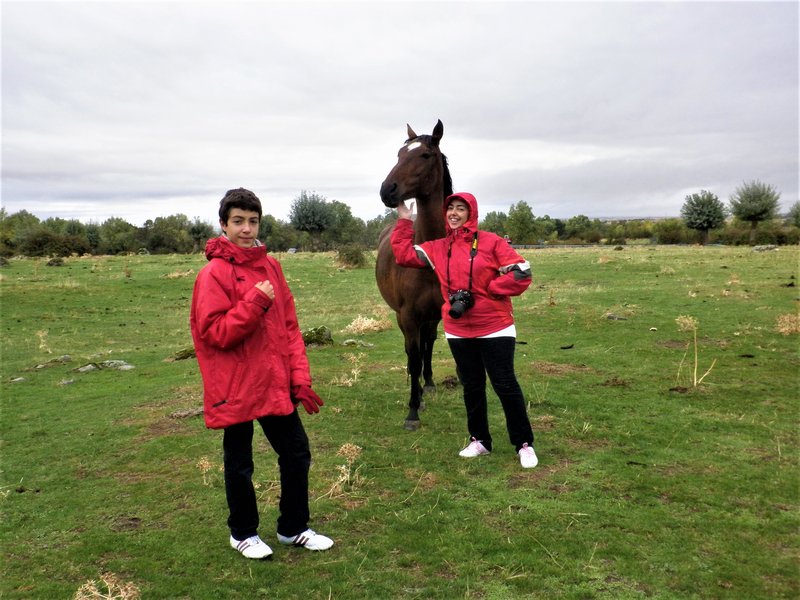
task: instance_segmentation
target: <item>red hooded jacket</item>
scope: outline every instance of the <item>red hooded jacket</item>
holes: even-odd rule
[[[209,262],[198,274],[194,288],[190,318],[191,330],[204,387],[204,414],[207,427],[217,429],[271,415],[287,415],[296,410],[289,393],[292,385],[311,384],[309,366],[292,296],[279,263],[268,255],[264,246],[241,248],[223,236],[208,241],[205,252]],[[254,287],[256,282],[269,279],[275,292],[274,301]]]
[[[413,222],[408,219],[399,219],[391,236],[392,247],[397,263],[402,266],[434,269],[440,283],[441,292],[445,301],[442,307],[442,315],[445,332],[452,335],[471,338],[489,335],[510,326],[514,323],[510,297],[519,295],[527,289],[531,282],[530,264],[516,252],[507,241],[494,233],[483,231],[478,232],[478,210],[476,198],[470,193],[457,193],[445,198],[442,209],[445,214],[450,200],[461,199],[469,205],[469,217],[463,228],[456,230],[448,229],[446,237],[425,242],[415,246],[413,242],[414,236]],[[477,253],[474,258],[471,290],[475,303],[457,320],[449,316],[450,305],[449,294],[460,289],[467,290],[469,286],[470,253],[477,232]]]

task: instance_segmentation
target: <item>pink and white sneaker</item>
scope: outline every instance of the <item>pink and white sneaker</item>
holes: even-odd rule
[[[466,458],[472,458],[490,453],[490,451],[478,440],[473,437],[470,443],[463,449],[459,452],[459,456]]]
[[[538,458],[533,448],[526,443],[524,443],[522,448],[520,449],[518,453],[520,460],[521,466],[524,468],[533,468],[537,466],[538,462]]]

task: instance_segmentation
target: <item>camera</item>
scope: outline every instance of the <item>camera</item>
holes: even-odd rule
[[[466,311],[474,305],[474,299],[470,291],[466,290],[457,290],[449,295],[448,299],[451,306],[449,312],[449,317],[456,319],[460,318]]]

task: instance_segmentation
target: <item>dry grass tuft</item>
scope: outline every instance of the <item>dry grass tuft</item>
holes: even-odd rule
[[[693,336],[694,358],[693,373],[691,377],[692,388],[697,388],[711,371],[716,363],[716,358],[712,361],[711,365],[708,369],[702,376],[698,378],[698,362],[699,354],[698,349],[697,332],[699,325],[699,321],[694,317],[682,315],[676,318],[675,321],[680,332],[691,332]],[[687,354],[693,342],[689,342],[686,347],[686,350],[679,365],[676,380],[676,384],[675,389],[683,388],[679,384],[681,377],[681,371]]]
[[[779,333],[786,336],[800,333],[800,314],[785,314],[777,317],[776,330]]]
[[[171,279],[175,279],[189,277],[194,275],[194,271],[191,269],[183,271],[174,271],[170,273],[160,276],[163,278]]]
[[[341,456],[345,458],[347,464],[336,466],[339,473],[336,480],[328,491],[318,499],[326,497],[332,498],[341,496],[347,491],[355,491],[363,482],[361,477],[358,473],[358,467],[354,471],[353,466],[356,460],[361,456],[362,450],[360,446],[350,443],[344,443],[337,452],[337,456]]]
[[[111,600],[134,600],[140,598],[140,590],[136,585],[130,582],[124,582],[115,574],[109,572],[101,574],[99,582],[90,580],[83,584],[77,591],[73,600],[92,600],[96,599]]]
[[[351,334],[362,334],[370,332],[378,332],[390,329],[392,326],[390,321],[386,318],[380,319],[375,319],[358,315],[351,323],[342,330],[344,333]]]
[[[350,353],[345,355],[344,358],[350,363],[351,367],[348,374],[344,374],[338,377],[334,377],[331,381],[332,385],[351,387],[358,382],[362,367],[362,362],[366,354],[362,353],[354,354]]]

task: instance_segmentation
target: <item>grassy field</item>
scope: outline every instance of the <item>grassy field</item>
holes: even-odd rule
[[[0,270],[2,321],[2,487],[2,598],[71,598],[110,578],[147,598],[414,599],[621,598],[795,598],[800,595],[798,513],[798,247],[760,253],[747,248],[648,247],[528,250],[535,282],[515,303],[518,333],[517,372],[527,397],[540,465],[523,472],[507,439],[498,400],[490,395],[495,452],[469,461],[456,455],[467,439],[460,389],[452,385],[455,369],[444,340],[435,349],[436,394],[428,397],[419,432],[404,431],[407,389],[401,335],[377,291],[371,269],[341,270],[330,254],[280,255],[298,304],[301,328],[330,327],[335,344],[308,349],[316,388],[327,402],[320,415],[303,415],[314,454],[311,476],[312,526],[337,540],[332,551],[318,554],[277,546],[274,535],[278,489],[275,457],[264,440],[257,442],[256,473],[262,518],[261,534],[276,550],[273,561],[248,561],[228,547],[219,432],[206,430],[195,409],[202,405],[197,361],[173,359],[191,344],[188,314],[194,276],[206,261],[200,256],[73,257],[57,268],[33,259],[14,260]],[[365,317],[378,325],[376,332],[352,331]]]

